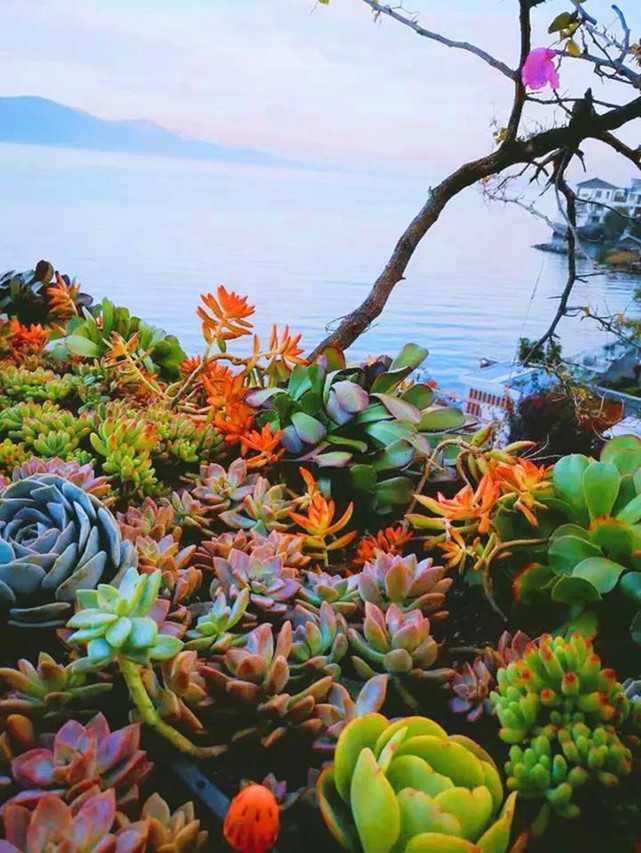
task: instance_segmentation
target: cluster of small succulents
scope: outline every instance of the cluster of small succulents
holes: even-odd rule
[[[560,815],[571,818],[579,815],[580,807],[575,801],[577,791],[588,783],[612,787],[632,771],[631,752],[620,738],[620,730],[629,713],[629,701],[613,670],[602,668],[600,658],[593,651],[590,643],[576,633],[569,640],[545,635],[519,658],[497,672],[498,689],[491,695],[501,726],[500,737],[512,746],[506,768],[509,787],[527,797],[542,797]]]

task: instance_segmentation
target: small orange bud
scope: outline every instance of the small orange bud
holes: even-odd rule
[[[232,848],[240,853],[266,853],[276,842],[279,832],[279,811],[277,802],[272,792],[263,785],[253,784],[245,788],[232,800],[224,821],[223,832],[225,840]]]

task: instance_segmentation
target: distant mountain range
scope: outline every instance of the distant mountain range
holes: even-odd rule
[[[282,166],[292,164],[278,157],[258,150],[228,147],[206,142],[186,139],[154,123],[142,120],[110,121],[41,97],[21,96],[17,97],[0,97],[0,142],[68,147],[128,153],[187,158],[252,165]]]

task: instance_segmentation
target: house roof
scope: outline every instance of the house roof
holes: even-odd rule
[[[582,182],[578,184],[578,188],[593,189],[603,188],[608,189],[620,189],[614,185],[602,180],[599,178],[594,178]]]

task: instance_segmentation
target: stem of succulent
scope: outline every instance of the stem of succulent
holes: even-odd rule
[[[403,685],[398,678],[393,678],[392,683],[394,687],[401,699],[411,711],[417,711],[419,708],[419,703],[413,695]]]
[[[153,728],[181,752],[197,758],[212,758],[217,757],[226,751],[227,747],[220,745],[208,747],[199,747],[193,743],[172,726],[162,720],[145,689],[140,673],[140,666],[123,658],[118,659],[119,666],[128,688],[130,695],[144,722]]]
[[[437,465],[436,461],[440,452],[446,447],[455,445],[467,450],[474,450],[473,446],[463,441],[459,438],[448,439],[441,442],[436,446],[430,457],[426,460],[424,472],[418,484],[412,500],[406,514],[412,514],[415,510],[418,496],[422,493],[433,468]]]

